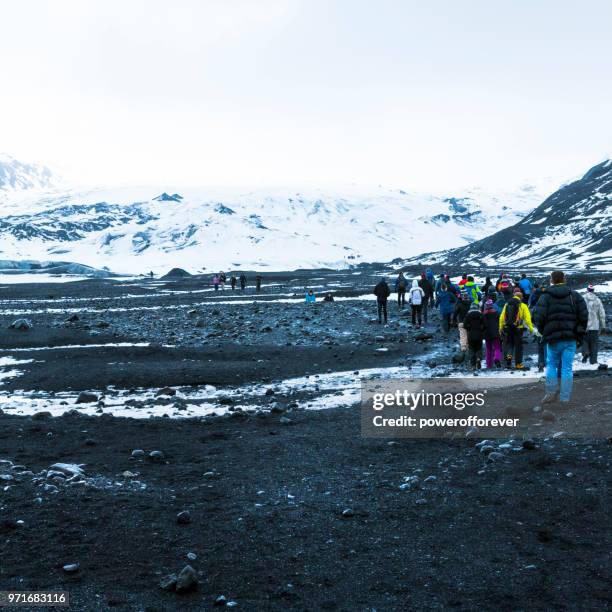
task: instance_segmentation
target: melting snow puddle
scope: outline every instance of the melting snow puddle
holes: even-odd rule
[[[276,383],[256,384],[219,388],[209,385],[193,389],[175,387],[176,396],[161,399],[155,396],[156,389],[139,389],[134,392],[110,389],[103,398],[104,403],[103,412],[117,416],[135,418],[146,418],[167,416],[173,418],[191,418],[225,414],[233,410],[253,411],[261,408],[265,410],[275,404],[268,404],[266,392],[272,388],[271,403],[277,395],[295,402],[305,410],[321,410],[345,406],[354,406],[360,402],[362,379],[429,378],[446,370],[448,366],[427,367],[426,362],[442,352],[437,351],[419,357],[417,363],[410,366],[401,366],[337,372],[291,378]],[[40,411],[47,411],[56,417],[76,407],[77,392],[52,393],[16,391],[10,393],[0,392],[0,408],[15,414],[30,415]],[[543,374],[533,370],[521,372],[502,370],[479,370],[479,377],[508,378],[511,385],[542,378]],[[97,404],[78,404],[78,412],[89,415],[99,414]],[[594,370],[597,366],[581,363],[580,354],[574,364],[574,371]],[[0,358],[0,368],[33,361],[19,361],[9,357]],[[600,355],[600,362],[612,367],[612,351]],[[468,372],[451,372],[448,377],[471,377]],[[20,375],[14,369],[0,375]],[[104,394],[94,391],[100,397]],[[232,401],[228,407],[228,397]]]
[[[92,348],[105,348],[109,347],[113,348],[130,347],[148,347],[152,345],[147,342],[136,343],[124,342],[118,343],[83,344],[69,345],[65,345],[38,347],[12,348],[8,349],[0,349],[0,353],[24,352],[71,349]],[[160,345],[166,348],[173,348],[175,345]],[[1,360],[4,358],[0,358],[0,367],[2,367]]]
[[[24,364],[33,362],[33,359],[19,360],[12,357],[0,357],[0,385],[2,380],[19,376],[24,373],[20,370],[12,368],[12,366]],[[10,368],[12,369],[5,369]]]

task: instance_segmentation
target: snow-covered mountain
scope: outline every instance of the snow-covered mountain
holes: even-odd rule
[[[0,260],[24,260],[73,262],[123,273],[162,272],[177,266],[193,271],[243,268],[276,270],[303,267],[345,267],[363,262],[386,261],[436,249],[464,245],[517,222],[542,200],[538,190],[527,185],[515,191],[492,195],[478,188],[453,196],[423,195],[385,188],[305,189],[267,189],[247,190],[168,188],[165,192],[149,187],[73,190],[57,188],[42,194],[40,188],[54,184],[52,174],[44,168],[11,160],[4,163],[4,197],[0,198]]]
[[[608,160],[593,167],[580,179],[564,186],[555,192],[533,211],[515,224],[467,246],[439,252],[429,253],[412,258],[412,262],[443,263],[448,265],[477,267],[502,265],[507,267],[538,268],[546,267],[608,269],[612,268],[612,160]]]
[[[36,164],[22,162],[6,154],[0,154],[0,202],[6,201],[12,198],[18,197],[23,191],[40,190],[49,189],[57,184],[57,180],[53,173],[48,167]]]

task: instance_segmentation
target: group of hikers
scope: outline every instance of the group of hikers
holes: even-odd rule
[[[494,283],[488,276],[481,288],[472,275],[464,274],[456,284],[447,274],[440,274],[437,279],[429,268],[417,278],[410,281],[400,272],[395,282],[398,308],[403,309],[406,303],[410,304],[412,325],[418,328],[428,321],[428,310],[438,307],[441,320],[441,328],[447,334],[453,325],[458,328],[461,359],[467,358],[469,367],[480,370],[483,353],[483,342],[486,368],[505,368],[526,369],[523,360],[525,330],[534,335],[538,343],[538,371],[546,369],[547,393],[548,400],[569,401],[572,385],[572,365],[577,347],[581,348],[583,360],[597,365],[599,333],[605,333],[605,310],[592,285],[588,285],[585,297],[568,287],[563,271],[553,271],[547,284],[530,281],[524,273],[514,279],[502,272]],[[387,303],[391,290],[385,277],[373,288],[377,299],[378,322],[387,324]]]
[[[229,281],[232,290],[235,290],[239,281],[241,291],[245,291],[248,283],[247,277],[243,272],[237,278],[235,274],[231,274]],[[215,291],[218,291],[220,287],[224,291],[227,280],[227,275],[223,271],[212,276],[212,284]],[[255,281],[256,291],[260,293],[261,289],[262,278],[261,274],[256,274]]]

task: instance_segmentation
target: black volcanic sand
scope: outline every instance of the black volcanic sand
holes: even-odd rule
[[[597,422],[610,411],[609,398],[601,396],[604,373],[576,378],[573,405],[544,428],[534,430],[535,449],[523,449],[520,441],[494,440],[491,445],[504,456],[490,463],[472,440],[374,440],[361,438],[358,408],[307,411],[296,409],[253,417],[238,413],[215,419],[126,419],[109,416],[87,417],[74,412],[58,418],[26,417],[0,413],[0,590],[69,590],[74,610],[210,610],[219,594],[246,610],[414,610],[450,608],[464,610],[601,610],[610,607],[612,521],[610,511],[612,444],[606,439],[571,440],[559,434],[585,418]],[[2,311],[32,309],[33,329],[24,333],[5,329],[19,314],[2,314],[1,355],[45,361],[18,366],[24,375],[3,381],[2,389],[60,390],[142,386],[217,384],[279,379],[299,374],[395,365],[441,350],[447,368],[456,342],[456,329],[446,341],[435,323],[427,329],[434,337],[421,343],[393,307],[389,328],[373,323],[374,303],[345,301],[308,308],[304,303],[215,305],[210,293],[162,293],[163,289],[198,290],[205,287],[199,278],[160,285],[96,281],[58,285],[17,285],[1,289]],[[288,275],[283,289],[264,287],[264,291],[303,294],[303,285],[345,282],[347,295],[371,291],[372,277],[319,272]],[[533,383],[489,394],[489,402],[531,408],[543,393],[539,385]],[[189,564],[196,570],[199,583],[196,591],[181,595],[159,589],[160,578]],[[52,351],[12,351],[5,349],[141,341],[154,343],[146,347],[57,349]],[[41,472],[57,462],[83,464],[84,476],[67,482]],[[134,448],[165,453],[161,463],[130,456]],[[399,490],[406,476],[421,477],[418,490]],[[113,311],[107,309],[146,306],[164,305],[160,310]],[[192,522],[178,525],[176,514],[189,509]],[[79,572],[68,575],[61,568],[78,562]],[[103,306],[92,298],[113,295]],[[78,321],[64,322],[78,308]]]

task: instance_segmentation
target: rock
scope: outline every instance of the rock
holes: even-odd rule
[[[177,582],[177,578],[176,574],[170,574],[161,578],[159,584],[160,588],[167,591],[171,591],[175,590]]]
[[[91,438],[87,438],[86,440],[85,438],[84,445],[87,446],[92,447],[97,445],[97,443],[95,439]]]
[[[188,560],[193,561],[197,560],[197,556],[195,553],[191,552],[190,552],[186,554]]]
[[[465,437],[469,439],[474,438],[478,436],[479,430],[477,427],[471,427],[465,432]]]
[[[292,419],[282,416],[279,420],[280,424],[287,425],[289,425],[293,423]]]
[[[494,447],[490,445],[482,445],[484,446],[480,446],[480,453],[487,455],[495,451],[495,447]]]
[[[350,508],[348,508],[342,511],[342,517],[345,518],[349,518],[354,516],[354,511]]]
[[[79,317],[77,314],[73,314],[65,320],[68,322],[75,322],[79,321]]]
[[[272,327],[268,325],[266,325],[260,329],[260,332],[272,332]]]
[[[274,390],[271,388],[267,388],[265,392],[265,396],[271,396],[275,394]]]
[[[107,328],[111,325],[109,323],[103,320],[98,320],[95,325],[99,328]]]
[[[608,369],[608,364],[599,364],[597,369],[600,371],[603,371]]]
[[[404,478],[404,483],[399,486],[400,490],[406,490],[413,491],[421,489],[421,479],[417,476],[408,476]]]
[[[189,524],[191,521],[191,516],[189,511],[185,510],[178,513],[176,518],[178,524],[184,524],[182,525]]]
[[[141,449],[136,449],[132,451],[131,456],[131,457],[136,458],[143,458],[145,455],[145,451]]]
[[[42,411],[34,414],[31,418],[34,420],[45,420],[51,418],[52,416],[51,412],[47,411]]]
[[[536,446],[535,442],[531,439],[526,439],[522,441],[522,447],[527,450],[533,450],[537,447]]]
[[[414,338],[414,340],[418,342],[422,342],[430,339],[433,338],[433,334],[426,332],[421,332],[417,334],[416,334]]]
[[[149,460],[153,461],[154,462],[162,462],[165,458],[165,456],[163,452],[158,450],[155,450],[150,452],[148,456]]]
[[[68,477],[79,476],[84,476],[84,471],[79,465],[75,464],[60,463],[56,463],[49,467],[49,471],[56,471],[62,473]]]
[[[437,477],[435,475],[431,475],[426,478],[425,478],[423,482],[426,483],[431,483],[437,481]]]
[[[162,396],[172,396],[176,395],[176,390],[173,389],[169,387],[164,387],[160,389],[155,393],[156,398],[157,397]]]
[[[30,319],[21,318],[14,321],[10,326],[10,328],[21,331],[27,331],[33,328],[33,325]]]
[[[227,598],[223,595],[220,595],[215,599],[214,604],[216,606],[225,606],[227,602]]]
[[[195,589],[198,583],[197,576],[195,570],[190,565],[186,565],[181,571],[178,576],[176,582],[176,592],[181,593],[188,592]]]
[[[505,458],[505,454],[498,452],[490,452],[487,457],[487,461],[490,462],[494,462],[499,461]]]
[[[183,269],[179,268],[172,268],[167,274],[161,277],[161,279],[182,278],[191,276],[192,275]]]
[[[437,363],[436,361],[432,359],[433,360],[427,360],[426,363],[427,366],[432,369],[437,367]]]
[[[547,422],[553,422],[557,419],[554,413],[548,410],[544,410],[543,412],[542,410],[542,420],[546,421]]]
[[[67,564],[63,566],[63,571],[67,573],[72,574],[78,572],[80,567],[78,563],[73,563],[71,564]]]
[[[89,392],[83,391],[79,393],[76,402],[77,404],[88,403],[93,403],[98,402],[99,398],[96,394]]]

